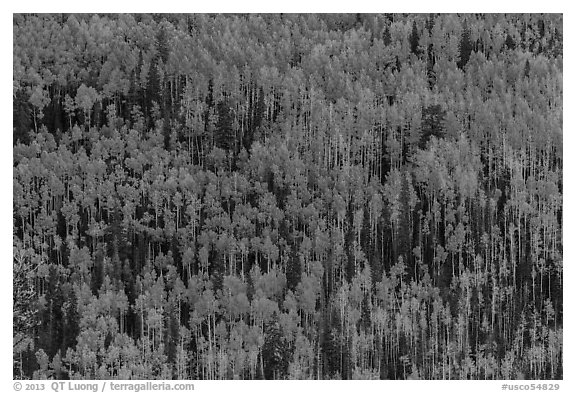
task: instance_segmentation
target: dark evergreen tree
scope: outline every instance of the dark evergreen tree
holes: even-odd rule
[[[94,256],[94,262],[91,277],[91,287],[93,294],[97,294],[103,284],[104,278],[106,274],[104,265],[105,261],[104,262],[105,254],[104,247],[101,243],[97,249]]]
[[[235,136],[233,128],[233,115],[228,101],[226,100],[219,101],[216,107],[217,115],[217,120],[214,137],[215,146],[226,151],[234,151],[236,144]]]
[[[440,105],[437,104],[426,107],[422,109],[422,131],[419,146],[421,148],[425,148],[432,136],[439,138],[444,137],[445,131],[444,120],[445,122],[446,112]]]
[[[167,317],[166,340],[167,344],[165,348],[167,358],[169,363],[174,364],[177,352],[178,343],[179,339],[179,324],[177,316],[180,311],[177,304],[173,303],[170,306],[169,311]]]
[[[395,64],[394,69],[398,72],[400,72],[402,66],[398,56],[396,56],[395,60]]]
[[[398,251],[397,255],[407,264],[409,268],[411,267],[412,251],[412,240],[411,221],[412,209],[410,205],[410,194],[409,190],[410,184],[406,175],[403,175],[401,180],[400,205],[401,208],[400,215],[398,238]]]
[[[266,109],[264,100],[265,96],[264,90],[261,86],[259,90],[256,106],[255,108],[254,123],[254,127],[253,131],[256,131],[262,124],[264,118],[265,112]]]
[[[541,16],[538,20],[537,24],[538,28],[539,37],[542,38],[545,36],[545,23],[543,18]]]
[[[29,276],[30,266],[23,260],[15,255],[13,263],[13,328],[15,335],[13,346],[15,353],[21,353],[23,348],[27,347],[34,335],[34,330],[39,322],[37,318],[38,309],[35,305],[37,298],[37,294],[32,281]]]
[[[32,122],[32,111],[30,103],[28,102],[28,98],[24,90],[20,88],[16,93],[13,100],[13,143],[19,142],[27,144],[30,142],[29,133],[33,127]]]
[[[428,85],[431,91],[432,90],[436,84],[436,75],[434,69],[433,63],[429,60],[426,67],[427,73],[427,75]]]
[[[62,307],[63,313],[63,330],[62,335],[63,339],[61,347],[60,346],[61,353],[65,353],[68,348],[73,348],[77,343],[77,339],[80,329],[79,325],[80,317],[78,310],[78,303],[76,294],[74,291],[74,287],[69,283],[67,283],[62,286],[62,290],[64,298],[64,303]]]
[[[287,375],[290,357],[289,346],[284,336],[276,314],[275,315],[274,319],[265,326],[264,334],[265,340],[262,349],[262,354],[264,370],[264,377],[269,380],[274,379],[282,379]]]
[[[250,127],[244,132],[242,143],[243,147],[249,152],[257,132],[262,125],[263,120],[265,112],[264,91],[261,86],[259,90],[254,108],[254,113],[253,120]]]
[[[523,74],[525,78],[529,78],[530,74],[530,63],[528,59],[527,59],[525,63]]]
[[[165,66],[168,62],[170,50],[166,28],[163,24],[161,28],[160,28],[156,38],[156,46],[158,53],[158,57]]]
[[[288,289],[295,292],[297,287],[301,280],[301,264],[297,254],[296,250],[294,250],[287,263],[286,273],[287,285]]]
[[[417,56],[419,56],[420,52],[419,47],[419,39],[418,30],[417,28],[416,21],[413,21],[411,35],[410,33],[409,40],[410,44],[411,52]]]
[[[471,32],[469,28],[466,20],[465,19],[463,26],[462,34],[459,46],[460,53],[459,60],[457,63],[458,67],[463,70],[469,60],[471,54],[473,50],[473,43],[471,39]]]
[[[211,77],[208,81],[208,85],[206,99],[205,97],[206,109],[203,114],[204,122],[204,131],[207,132],[209,127],[210,119],[210,114],[214,106],[213,87],[213,81]]]
[[[145,95],[143,91],[141,86],[140,79],[142,71],[143,63],[143,54],[141,49],[138,54],[138,61],[135,69],[131,72],[130,77],[130,87],[128,95],[128,107],[129,109],[127,113],[131,113],[132,109],[135,105],[139,105],[140,109],[143,110],[146,106]]]
[[[505,39],[505,44],[508,50],[513,50],[516,48],[516,44],[514,40],[510,34],[507,34],[506,41]]]
[[[390,26],[386,26],[386,27],[383,34],[383,43],[387,46],[388,46],[392,43],[391,38],[389,27]]]
[[[38,345],[47,353],[50,358],[56,355],[57,351],[61,348],[64,337],[64,326],[63,311],[64,297],[62,292],[61,277],[56,266],[52,265],[49,268],[49,274],[47,278],[47,289],[44,297],[45,301],[39,311],[40,322],[38,325]]]
[[[330,325],[327,320],[324,324],[323,331],[322,346],[321,344],[323,362],[322,363],[323,367],[322,372],[325,378],[330,378],[337,374],[342,375],[342,368],[341,345],[339,338],[339,332],[337,328],[329,326]],[[338,321],[334,321],[331,325],[338,326]]]
[[[147,95],[148,101],[147,103],[149,112],[152,108],[154,103],[160,106],[162,104],[161,97],[161,87],[160,76],[159,76],[157,60],[153,59],[150,67],[148,77]]]

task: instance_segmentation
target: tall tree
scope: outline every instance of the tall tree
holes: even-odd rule
[[[459,44],[459,59],[457,63],[458,67],[463,70],[470,58],[470,56],[473,50],[473,43],[471,37],[471,32],[467,20],[464,20],[462,29],[462,33]]]
[[[419,47],[419,38],[418,29],[416,23],[416,21],[413,21],[412,25],[412,29],[410,34],[409,36],[409,40],[411,52],[417,56],[419,56],[420,52]]]
[[[419,145],[421,148],[425,148],[432,136],[439,138],[443,137],[445,133],[445,128],[444,123],[446,116],[446,112],[439,104],[426,107],[422,109],[422,132]]]

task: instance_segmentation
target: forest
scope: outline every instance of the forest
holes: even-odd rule
[[[562,111],[563,17],[557,14],[13,14],[13,379],[563,379]]]

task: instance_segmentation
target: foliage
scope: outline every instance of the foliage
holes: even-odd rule
[[[14,15],[13,271],[14,378],[144,379],[369,378],[400,379],[559,379],[563,377],[562,106],[562,15],[554,15],[102,15]]]

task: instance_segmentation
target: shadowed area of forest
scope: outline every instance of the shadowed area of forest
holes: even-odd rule
[[[341,14],[269,15],[15,14],[13,18],[13,375],[18,379],[563,379],[562,110],[563,16],[550,14]]]

